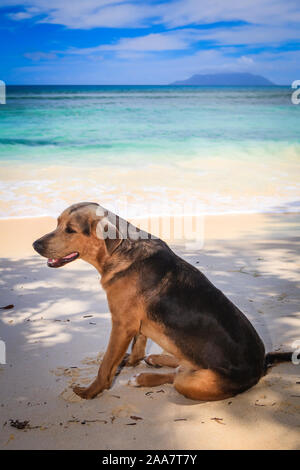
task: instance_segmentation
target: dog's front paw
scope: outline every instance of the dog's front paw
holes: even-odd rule
[[[74,387],[73,388],[73,392],[80,397],[84,399],[90,399],[94,398],[97,394],[90,389],[90,387],[84,387],[76,386]]]

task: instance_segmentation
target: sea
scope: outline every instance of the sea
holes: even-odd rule
[[[93,201],[128,216],[141,217],[146,215],[183,214],[210,214],[276,212],[300,212],[300,106],[291,102],[292,88],[283,86],[259,87],[127,86],[7,86],[6,104],[0,104],[0,218],[49,215],[56,216],[70,204],[82,201]]]

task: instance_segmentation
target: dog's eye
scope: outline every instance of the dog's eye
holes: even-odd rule
[[[70,226],[67,226],[65,230],[65,232],[71,234],[72,233],[76,233],[75,229],[74,231]]]

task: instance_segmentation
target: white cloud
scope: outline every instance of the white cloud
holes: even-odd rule
[[[29,12],[25,12],[22,11],[20,12],[8,14],[8,15],[11,19],[17,21],[32,18],[33,14]]]
[[[233,54],[237,52],[235,46],[240,45],[249,46],[270,45],[274,46],[279,44],[286,40],[298,39],[298,29],[292,27],[286,28],[266,26],[247,25],[243,27],[221,28],[203,29],[187,28],[174,30],[161,33],[152,33],[147,35],[130,38],[122,38],[111,44],[101,44],[97,46],[88,48],[71,48],[64,51],[54,51],[58,53],[75,55],[94,54],[105,51],[115,53],[126,52],[139,52],[139,53],[187,50],[195,45],[207,48],[207,41],[219,46],[234,46],[232,50]]]
[[[243,0],[239,2],[232,0],[176,0],[161,2],[151,2],[151,0],[22,0],[1,0],[1,6],[20,6],[23,10],[10,16],[13,20],[27,19],[31,17],[38,16],[37,21],[59,24],[72,28],[85,29],[97,27],[133,27],[149,25],[154,23],[163,24],[169,28],[226,21],[242,21],[257,24],[266,24],[279,25],[296,23],[300,21],[299,0]],[[43,15],[42,20],[39,15]]]
[[[160,6],[161,21],[171,27],[175,27],[196,24],[203,24],[226,21],[243,21],[253,23],[268,24],[280,24],[290,22],[295,22],[300,20],[299,0],[243,0],[239,2],[235,0],[210,0],[209,2],[198,0],[175,0],[172,4],[172,8],[168,8],[167,4]]]
[[[144,52],[180,50],[187,49],[190,47],[191,43],[197,41],[198,39],[196,35],[197,31],[186,29],[182,30],[160,33],[152,33],[144,36],[140,36],[133,38],[122,38],[113,44],[104,44],[90,48],[73,48],[64,52],[74,54],[87,54],[96,53],[99,51],[129,51]]]
[[[56,82],[66,83],[64,78],[73,72],[82,83],[165,83],[185,78],[195,73],[205,73],[221,71],[248,71],[265,75],[281,84],[298,77],[299,63],[299,52],[271,52],[273,47],[298,40],[300,16],[299,0],[243,0],[239,2],[235,0],[173,0],[169,2],[164,0],[73,0],[1,0],[1,7],[16,6],[21,10],[10,14],[10,18],[17,22],[26,21],[32,17],[32,21],[64,25],[68,28],[89,29],[97,27],[124,28],[137,28],[156,25],[164,26],[167,31],[148,34],[141,34],[137,37],[118,37],[114,42],[103,44],[100,37],[94,48],[76,48],[66,45],[66,50],[42,52],[29,52],[25,55],[28,59],[41,62],[21,70],[29,74],[57,71]],[[246,23],[228,27],[216,27],[212,23],[237,21]],[[251,48],[260,46],[269,47],[269,52],[250,54]],[[182,51],[179,58],[172,51]],[[210,25],[210,27],[195,28],[199,25]]]
[[[241,57],[228,54],[228,48],[218,48],[220,49],[199,51],[180,57],[162,57],[154,53],[149,53],[145,56],[137,52],[122,52],[128,57],[102,57],[92,62],[86,55],[74,55],[62,56],[54,61],[42,61],[30,66],[12,70],[12,80],[16,80],[17,76],[22,76],[22,82],[33,83],[36,79],[41,83],[51,83],[106,84],[167,84],[177,80],[185,79],[196,73],[241,72],[249,72],[263,75],[278,84],[290,84],[295,78],[299,78],[299,72],[300,51],[294,51],[278,53],[265,52],[258,54],[248,54]]]
[[[24,54],[24,56],[34,61],[47,60],[51,60],[56,58],[57,57],[55,53],[52,52],[48,53],[43,52],[39,51],[35,51],[37,52],[29,52]]]
[[[202,39],[211,41],[214,43],[222,45],[268,45],[272,44],[276,45],[291,40],[297,40],[299,37],[299,27],[295,25],[284,26],[270,25],[246,25],[242,26],[237,26],[230,28],[216,28],[203,31],[201,35]]]
[[[144,19],[154,16],[152,6],[142,1],[130,0],[48,0],[26,0],[22,1],[14,0],[3,0],[0,6],[21,6],[24,10],[17,13],[9,14],[10,18],[17,21],[36,17],[36,21],[42,23],[60,24],[69,28],[84,29],[89,29],[97,27],[109,27],[113,28],[130,27],[140,27],[144,25]]]
[[[104,50],[123,50],[146,51],[155,51],[178,50],[184,49],[188,48],[190,44],[190,40],[188,32],[184,31],[179,32],[163,33],[151,34],[134,38],[122,38],[117,44],[113,45],[103,45],[99,47]]]
[[[128,3],[120,4],[115,5],[109,5],[101,7],[96,6],[84,11],[80,9],[66,13],[66,11],[58,9],[51,12],[40,22],[56,24],[62,24],[70,28],[89,29],[97,27],[108,27],[112,28],[133,27],[140,27],[145,26],[144,20],[150,12],[150,7]]]
[[[237,62],[242,65],[251,66],[255,63],[254,62],[253,58],[246,56],[242,56],[240,57],[239,57]]]

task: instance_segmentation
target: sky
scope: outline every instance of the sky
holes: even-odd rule
[[[165,84],[188,78],[194,74],[237,72],[246,72],[262,75],[277,84],[290,84],[300,77],[300,0],[22,0],[0,0],[0,79],[9,84]]]

